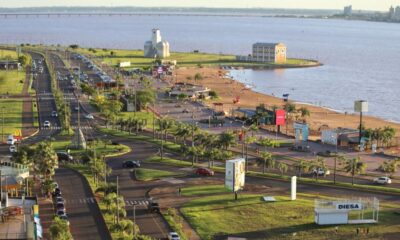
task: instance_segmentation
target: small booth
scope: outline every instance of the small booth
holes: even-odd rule
[[[315,223],[319,225],[347,224],[358,224],[377,223],[379,218],[379,199],[375,198],[364,198],[341,200],[335,200],[315,199]]]

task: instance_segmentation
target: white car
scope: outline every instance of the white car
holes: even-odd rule
[[[46,127],[50,127],[51,125],[50,121],[46,121],[48,120],[44,121],[43,126]]]
[[[87,119],[89,119],[93,120],[94,118],[95,117],[91,114],[89,114],[85,115],[86,120]]]
[[[17,149],[15,145],[10,145],[9,149],[10,153],[14,153],[17,152]]]
[[[169,240],[180,240],[180,239],[179,235],[175,232],[169,232],[168,237]]]
[[[328,170],[327,169],[325,173],[324,169],[319,168],[317,171],[317,169],[313,169],[312,172],[312,174],[316,175],[317,174],[319,175],[317,176],[321,176],[326,175],[324,176],[329,175],[330,175],[330,171]]]
[[[392,180],[388,177],[378,177],[380,178],[376,178],[372,181],[376,184],[391,184]]]
[[[58,117],[58,115],[56,111],[52,111],[51,116],[54,117]]]

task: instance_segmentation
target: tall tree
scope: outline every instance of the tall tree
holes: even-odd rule
[[[72,240],[73,238],[70,232],[69,231],[69,227],[67,221],[63,220],[58,217],[55,217],[49,229],[51,239],[54,240]]]
[[[225,150],[228,150],[228,148],[234,145],[236,145],[237,140],[235,134],[233,132],[229,131],[225,132],[224,132],[219,135],[219,141],[220,145],[224,147]]]
[[[360,157],[355,157],[357,158],[348,159],[345,164],[344,169],[346,172],[351,174],[352,178],[352,185],[354,185],[354,176],[357,174],[361,174],[365,171],[366,167],[366,164],[362,162],[361,161]]]
[[[45,177],[45,179],[51,179],[51,178],[55,173],[55,169],[58,165],[58,159],[56,154],[52,147],[51,143],[50,143],[46,141],[38,144],[35,150],[34,156],[34,160],[37,171]]]
[[[262,157],[257,159],[257,163],[262,164],[263,166],[263,175],[265,172],[266,168],[274,168],[275,166],[275,160],[272,155],[271,153],[263,151],[260,155]]]

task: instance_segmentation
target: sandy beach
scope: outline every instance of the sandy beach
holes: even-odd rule
[[[176,70],[176,75],[178,82],[184,82],[201,85],[205,86],[217,92],[219,99],[210,101],[209,104],[212,105],[216,102],[223,103],[223,110],[229,113],[232,109],[241,108],[246,108],[255,109],[255,107],[262,103],[266,106],[282,106],[286,103],[281,98],[259,93],[246,88],[245,84],[239,82],[224,76],[226,72],[217,68],[180,68]],[[310,111],[310,117],[306,117],[306,122],[310,124],[311,138],[315,139],[319,137],[321,128],[335,128],[339,127],[357,129],[359,122],[359,114],[348,114],[340,113],[321,107],[305,104],[296,103],[296,108],[305,107]],[[400,124],[393,123],[376,117],[368,116],[363,116],[363,122],[367,128],[377,128],[387,126],[391,126],[395,128],[397,137],[400,137]],[[201,80],[194,81],[194,75],[199,72],[204,78]],[[232,102],[236,97],[240,97],[240,102],[235,104]],[[288,128],[290,134],[291,127]]]

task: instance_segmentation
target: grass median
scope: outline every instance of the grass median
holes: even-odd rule
[[[135,173],[137,180],[142,181],[147,181],[158,180],[164,178],[171,177],[175,177],[184,176],[184,174],[182,174],[174,172],[160,170],[152,169],[140,168],[135,170]]]
[[[264,202],[261,195],[243,194],[239,195],[239,199],[235,201],[232,194],[221,195],[204,197],[192,200],[184,204],[181,211],[186,218],[202,239],[212,239],[217,236],[222,237],[233,236],[257,239],[372,239],[386,239],[386,236],[394,236],[400,227],[400,216],[394,213],[396,207],[392,205],[382,205],[378,224],[362,225],[340,225],[337,232],[335,225],[331,226],[319,226],[314,223],[314,199],[319,196],[298,194],[298,200],[294,201],[290,201],[288,197],[282,196],[275,196],[276,202]],[[356,236],[356,229],[369,227],[369,235]]]
[[[20,99],[0,99],[0,119],[3,120],[3,115],[4,117],[4,124],[3,126],[3,121],[0,121],[1,127],[1,131],[5,133],[4,134],[5,137],[10,134],[14,134],[15,131],[21,129],[22,127],[22,109],[23,101]]]
[[[21,94],[22,92],[23,87],[25,79],[25,71],[11,70],[5,71],[1,70],[3,71],[0,71],[0,95],[6,94],[5,95]]]

